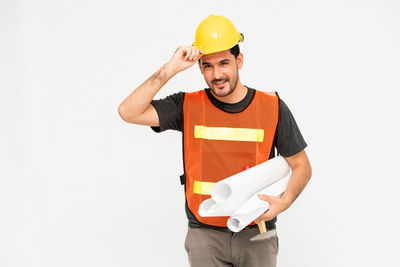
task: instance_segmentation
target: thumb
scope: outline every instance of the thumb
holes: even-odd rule
[[[272,198],[271,196],[263,194],[258,194],[258,198],[265,201],[270,202]]]

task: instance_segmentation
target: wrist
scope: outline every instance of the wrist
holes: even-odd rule
[[[167,62],[167,63],[163,65],[162,69],[169,78],[173,77],[175,75],[179,72],[179,69],[172,64],[171,62]]]
[[[285,210],[289,208],[293,202],[293,200],[290,195],[285,192],[281,197],[282,201],[283,201],[284,209]]]

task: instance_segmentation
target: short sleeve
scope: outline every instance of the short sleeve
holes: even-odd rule
[[[289,157],[294,155],[300,152],[307,147],[307,145],[293,116],[291,112],[283,100],[280,100],[280,119],[278,127],[277,143],[276,144],[278,150],[281,155],[285,157]]]
[[[156,132],[161,132],[170,129],[180,131],[182,131],[182,112],[183,108],[184,92],[179,92],[168,96],[162,99],[156,100],[152,100],[150,104],[154,107],[158,115],[160,127],[150,127]]]

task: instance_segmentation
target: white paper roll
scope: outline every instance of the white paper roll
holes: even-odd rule
[[[199,208],[199,215],[203,217],[218,216],[230,216],[236,212],[246,200],[250,198],[254,193],[259,191],[267,186],[284,177],[289,173],[290,169],[289,165],[281,155],[272,159],[246,170],[225,179],[215,184],[211,190],[211,196],[213,197],[202,202]]]
[[[283,177],[287,175],[290,169],[290,168],[286,160],[282,156],[279,156],[260,164],[220,181],[213,186],[211,190],[211,195],[216,203],[222,203],[234,198],[236,202],[242,202],[251,196],[250,195]]]
[[[229,218],[227,224],[229,229],[234,232],[238,232],[247,226],[262,214],[269,209],[269,203],[258,198],[257,194],[263,194],[275,196],[279,196],[285,191],[290,178],[291,174],[288,174],[287,176],[266,187],[253,195]]]

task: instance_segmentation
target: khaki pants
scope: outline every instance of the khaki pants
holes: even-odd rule
[[[250,238],[258,234],[259,230],[256,226],[255,228],[245,229],[238,233],[229,232],[225,232],[213,229],[205,228],[188,228],[185,245],[191,267],[224,267],[228,266],[243,267],[275,267],[278,250],[278,237],[274,237],[268,240],[259,242],[250,242]]]

